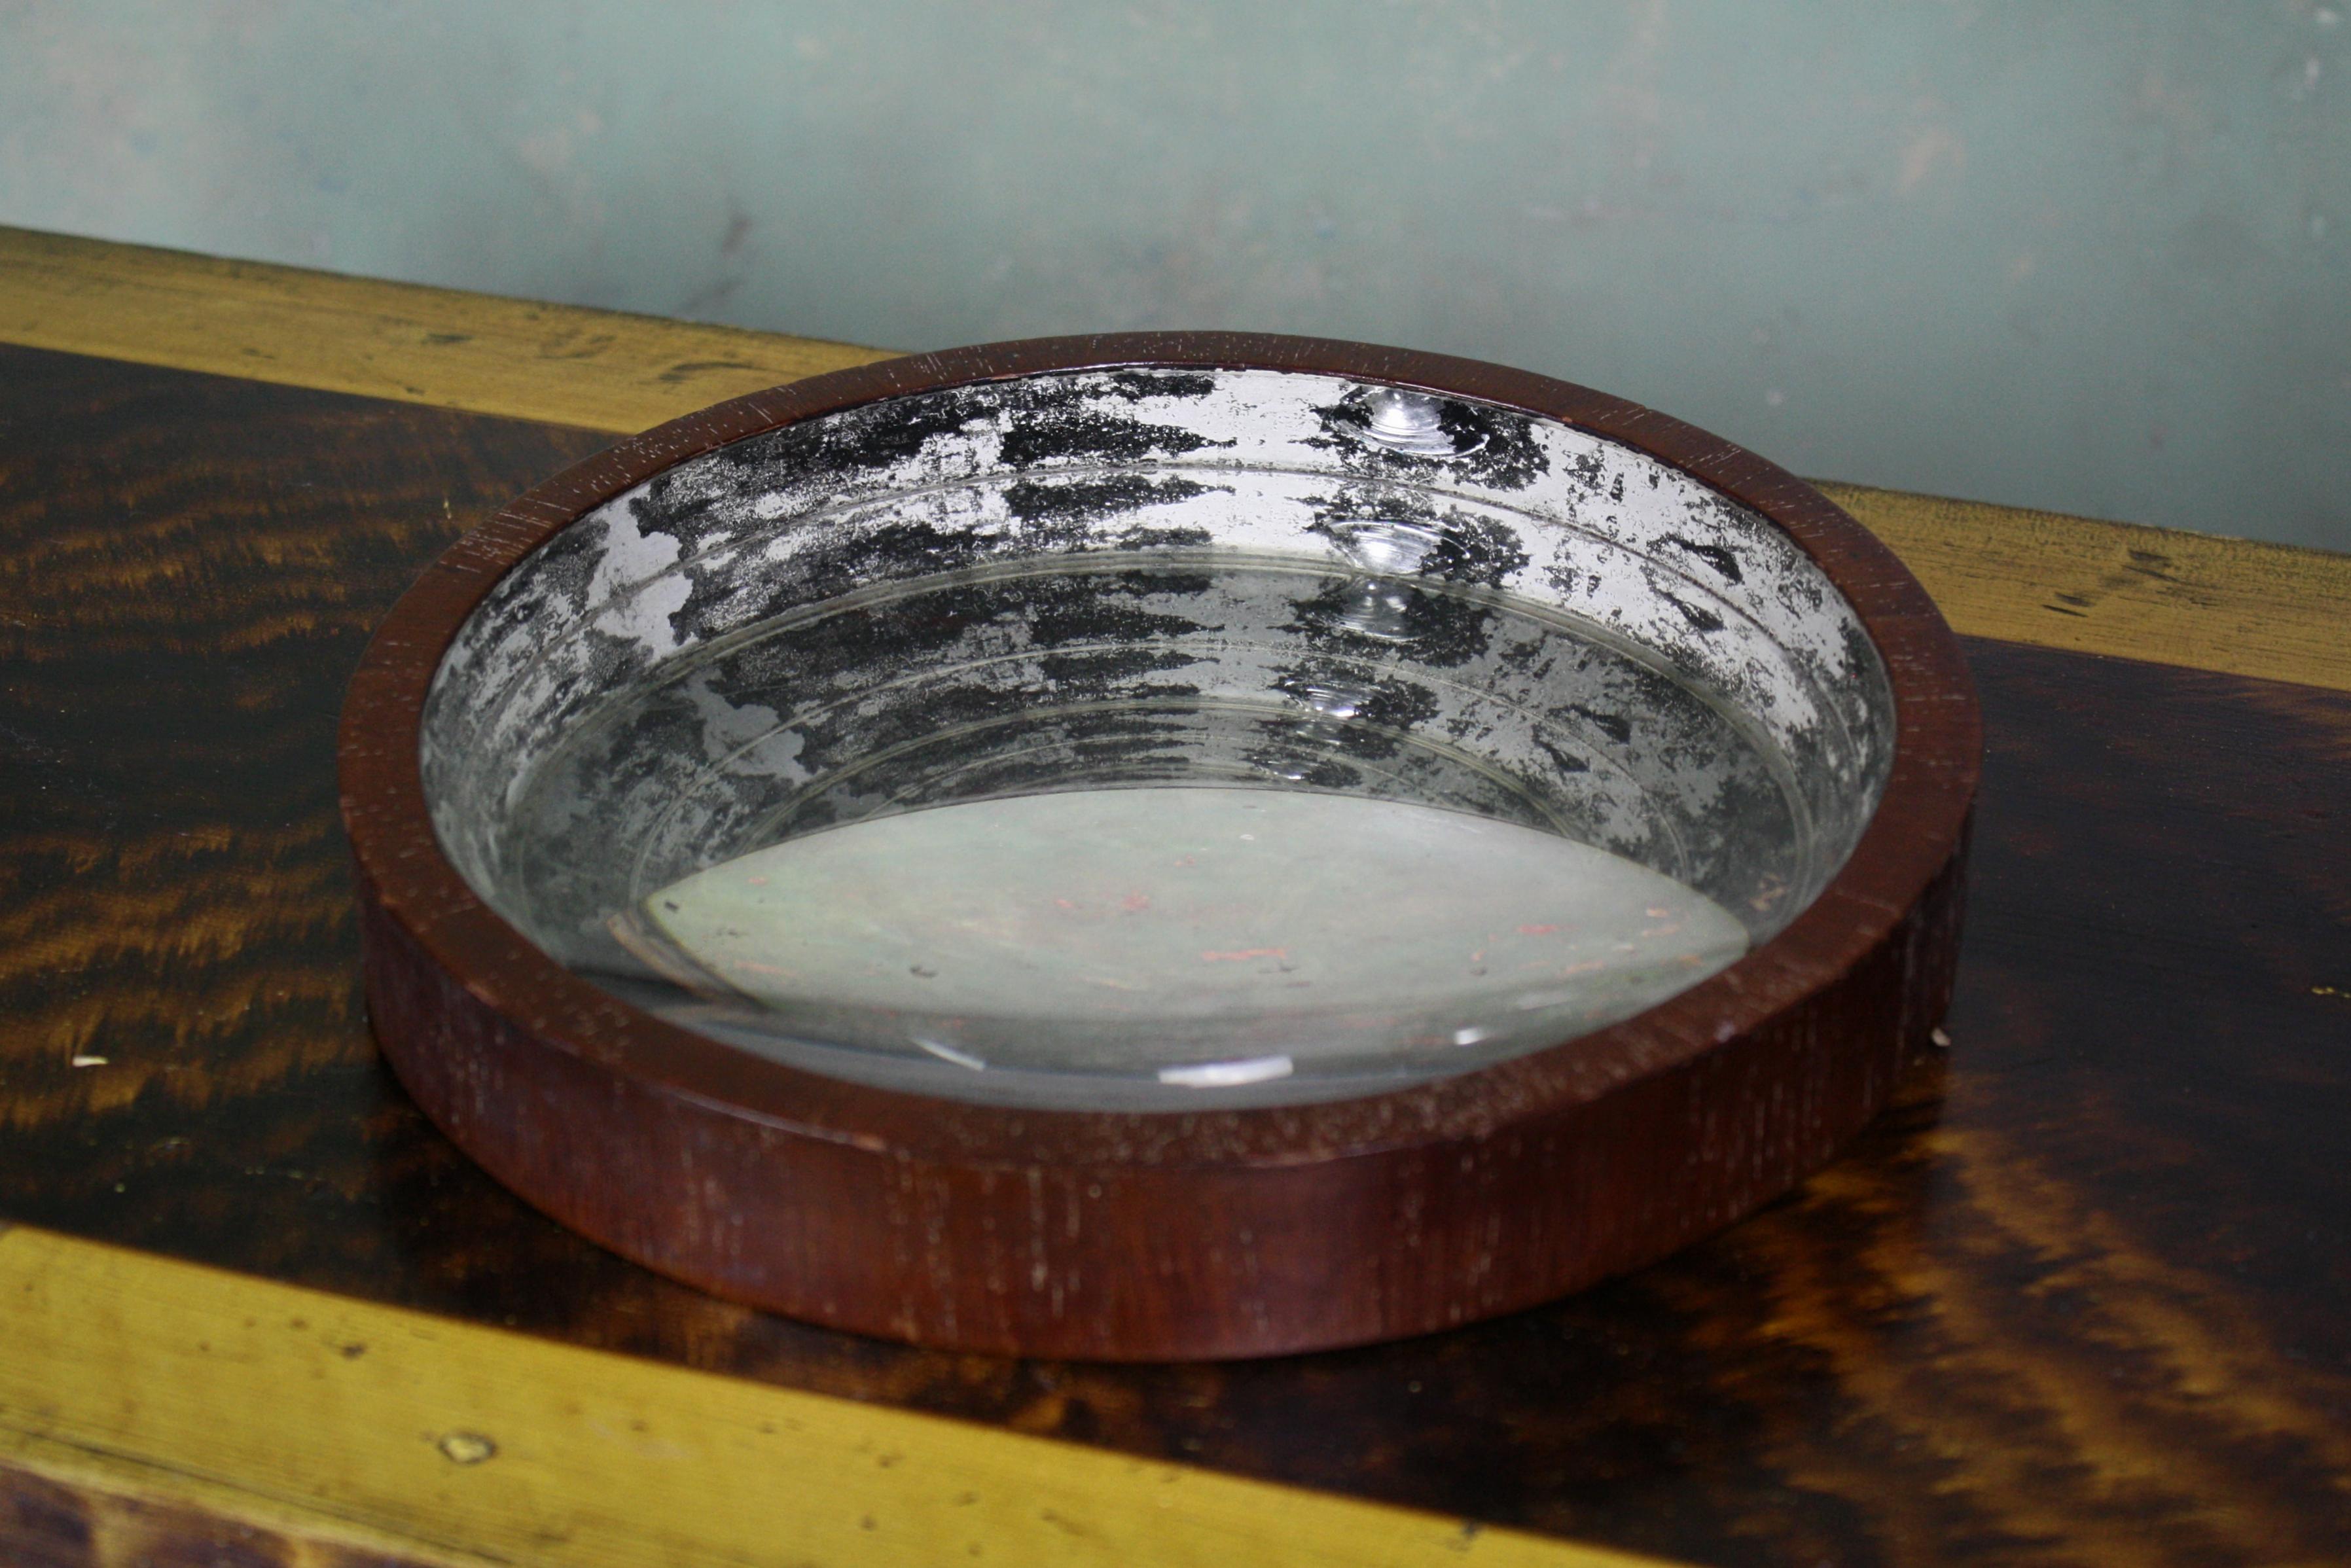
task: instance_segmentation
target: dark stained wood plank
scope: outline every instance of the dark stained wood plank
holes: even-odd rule
[[[444,1568],[450,1559],[429,1560],[404,1552],[380,1552],[311,1534],[298,1537],[278,1530],[235,1521],[176,1500],[55,1479],[23,1469],[0,1467],[0,1550],[13,1568],[81,1568],[89,1563],[137,1563],[141,1568]]]
[[[1843,1159],[1790,1199],[1666,1263],[1549,1307],[1469,1330],[1365,1351],[1228,1366],[1106,1368],[918,1353],[729,1308],[626,1266],[516,1204],[430,1131],[378,1065],[357,1009],[344,853],[334,822],[331,739],[341,685],[376,616],[455,528],[599,442],[573,432],[24,350],[0,358],[0,1216],[336,1290],[682,1363],[1714,1563],[2325,1562],[2351,1552],[2351,831],[2341,781],[2351,764],[2351,697],[2310,688],[1990,643],[1970,644],[1991,737],[1953,1047]]]

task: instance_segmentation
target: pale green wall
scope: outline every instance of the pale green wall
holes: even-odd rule
[[[1513,361],[1648,401],[1813,474],[2351,549],[2351,20],[2319,0],[1810,0],[1188,4],[580,3],[363,4],[354,0],[0,0],[0,221],[908,347],[1144,324],[1259,328],[1370,339]]]

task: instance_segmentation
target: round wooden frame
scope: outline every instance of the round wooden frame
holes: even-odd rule
[[[726,1297],[857,1332],[987,1352],[1104,1359],[1232,1357],[1310,1350],[1416,1333],[1526,1307],[1664,1255],[1786,1191],[1876,1113],[1947,1005],[1958,943],[1965,847],[1980,758],[1980,718],[1957,641],[1915,579],[1881,543],[1813,488],[1766,461],[1662,414],[1568,383],[1474,361],[1309,339],[1181,332],[1048,340],[956,350],[823,375],[719,404],[627,441],[533,489],[443,554],[384,621],[349,690],[340,738],[342,810],[355,853],[367,999],[381,1049],[430,1117],[499,1180],[562,1222],[653,1268]],[[962,382],[1125,365],[1301,371],[1422,388],[1551,417],[1652,455],[1775,521],[1817,560],[1855,607],[1886,664],[1896,703],[1896,747],[1882,801],[1846,865],[1793,924],[1717,977],[1599,1034],[1458,1076],[1355,1101],[1206,1113],[1080,1113],[991,1107],[891,1092],[787,1068],[660,1021],[571,975],[484,905],[441,853],[419,774],[419,723],[434,669],[468,613],[508,568],[579,516],[660,470],[728,442],[849,406]]]

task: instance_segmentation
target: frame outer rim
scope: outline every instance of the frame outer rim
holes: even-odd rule
[[[1882,544],[1809,486],[1740,449],[1656,413],[1569,384],[1473,361],[1301,339],[1184,332],[1029,341],[916,356],[799,382],[695,413],[622,444],[535,488],[439,557],[381,625],[346,696],[340,758],[345,821],[355,851],[366,1000],[386,1058],[431,1118],[499,1180],[562,1222],[646,1265],[733,1300],[866,1333],[996,1353],[1126,1360],[1261,1355],[1397,1338],[1529,1306],[1667,1254],[1788,1189],[1874,1116],[1949,1003],[1964,897],[1965,850],[1980,760],[1980,715],[1956,640],[1919,585]],[[1640,448],[1767,516],[1815,557],[1858,612],[1886,664],[1897,710],[1895,761],[1878,809],[1845,865],[1792,925],[1713,979],[1574,1045],[1366,1100],[1211,1113],[1031,1112],[894,1094],[762,1062],[656,1020],[562,971],[485,906],[441,856],[425,812],[416,747],[425,688],[464,617],[512,563],[592,506],[689,455],[815,413],[947,384],[1057,371],[1153,364],[1299,370],[1408,384],[1522,409]]]

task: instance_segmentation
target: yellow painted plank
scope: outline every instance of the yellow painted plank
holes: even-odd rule
[[[0,341],[614,432],[634,432],[716,402],[809,375],[892,357],[887,351],[799,338],[474,294],[0,227]]]
[[[633,432],[728,397],[806,375],[888,357],[883,350],[0,228],[0,341],[611,431]],[[2351,690],[2351,556],[1828,483],[1822,486],[1895,548],[1962,633]]]
[[[1335,1568],[1341,1564],[1487,1564],[1490,1568],[1625,1568],[1647,1560],[1599,1549],[600,1353],[235,1275],[23,1228],[0,1233],[0,1461],[76,1482],[176,1500],[284,1533],[402,1552],[429,1563],[511,1562],[553,1564],[1016,1564],[1021,1567]]]
[[[2351,556],[1824,482],[1823,490],[1896,549],[1959,632],[1972,635],[2351,691]]]

